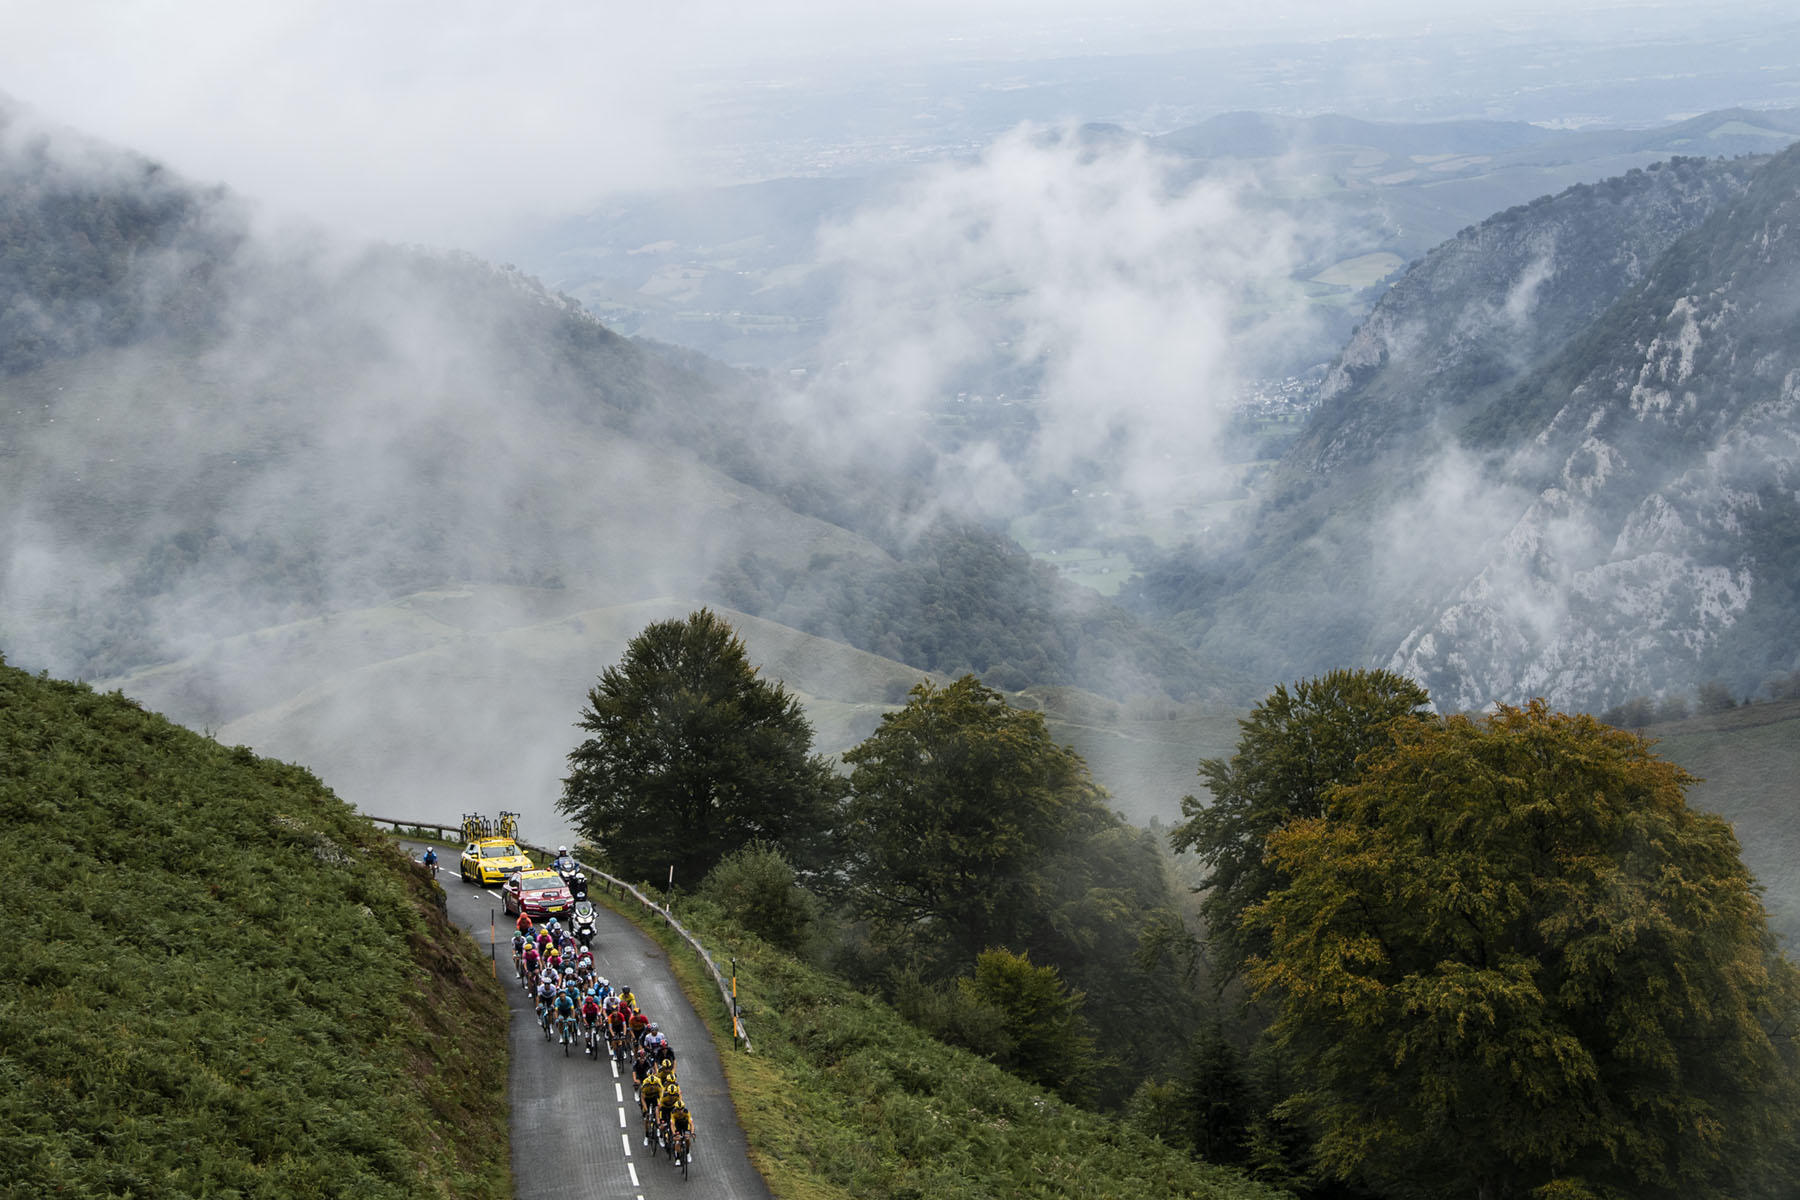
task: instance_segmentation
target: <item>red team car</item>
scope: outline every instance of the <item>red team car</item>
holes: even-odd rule
[[[523,912],[540,922],[555,917],[566,922],[573,908],[572,896],[561,875],[554,871],[535,869],[517,872],[507,877],[501,888],[504,906],[508,915]]]

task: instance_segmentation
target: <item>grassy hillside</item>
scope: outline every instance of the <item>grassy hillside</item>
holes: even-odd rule
[[[561,819],[552,810],[584,693],[646,624],[691,612],[698,602],[667,599],[619,604],[591,591],[470,585],[415,594],[387,604],[296,622],[222,639],[202,655],[100,682],[194,725],[286,760],[303,762],[330,779],[346,800],[375,815],[450,820],[467,809],[503,807],[524,810],[531,835],[554,840]],[[1138,823],[1178,817],[1180,798],[1198,788],[1197,760],[1229,753],[1237,738],[1236,710],[1209,703],[1119,703],[1070,688],[1031,688],[1017,702],[1044,709],[1054,738],[1077,747],[1121,810]],[[719,608],[739,632],[764,677],[783,681],[805,703],[819,751],[835,754],[858,744],[927,672],[774,622]],[[400,792],[425,802],[390,800]]]
[[[503,1092],[506,1058],[504,997],[470,941],[446,922],[431,883],[310,773],[185,731],[122,697],[0,666],[0,805],[14,850],[13,935],[0,942],[0,1195],[323,1197],[506,1196],[511,1191]]]
[[[552,811],[586,691],[621,655],[628,640],[653,621],[683,616],[699,602],[669,598],[621,604],[582,591],[472,585],[410,595],[394,602],[225,638],[203,655],[103,682],[157,708],[283,759],[303,762],[331,779],[343,797],[370,814],[454,821],[462,811],[502,807],[523,811],[528,835],[554,841],[563,820]],[[764,676],[781,680],[806,703],[820,751],[833,754],[859,742],[926,672],[765,621],[719,609],[739,629]]]
[[[709,978],[703,980],[692,952],[658,924],[651,929],[671,948],[671,961],[719,1044],[732,1094],[755,1160],[776,1193],[791,1200],[959,1200],[996,1197],[1085,1200],[1138,1197],[1202,1200],[1275,1200],[1286,1195],[1233,1170],[1201,1163],[1111,1118],[1073,1107],[968,1052],[934,1041],[885,1005],[745,934],[704,901],[686,900],[679,915],[716,956],[723,950],[736,961],[742,1007],[756,1053],[748,1055],[733,1049],[728,1021]],[[641,916],[635,904],[620,911]]]
[[[1642,732],[1658,741],[1657,751],[1703,779],[1688,797],[1695,807],[1717,812],[1731,822],[1741,843],[1743,859],[1766,890],[1765,901],[1773,928],[1785,938],[1790,955],[1800,943],[1800,700],[1748,705],[1724,712],[1650,727]]]

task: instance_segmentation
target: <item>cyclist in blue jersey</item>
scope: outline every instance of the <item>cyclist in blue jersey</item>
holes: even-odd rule
[[[575,999],[572,993],[566,989],[557,993],[554,1002],[554,1011],[561,1038],[565,1046],[574,1040],[577,1008]]]

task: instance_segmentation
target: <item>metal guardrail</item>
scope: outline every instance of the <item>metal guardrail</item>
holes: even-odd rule
[[[749,1036],[744,1027],[732,987],[710,954],[695,936],[675,918],[666,906],[657,903],[637,887],[591,865],[577,861],[577,865],[591,876],[597,877],[618,888],[621,899],[628,894],[637,899],[642,906],[658,916],[691,946],[714,980],[732,1020],[734,1040],[748,1053],[753,1052]],[[450,826],[428,821],[399,820],[376,816],[369,816],[377,824],[392,826],[396,833],[406,830],[434,830],[445,835],[441,840],[447,843],[460,844],[462,825]],[[548,849],[515,839],[526,850],[542,855],[552,855]]]

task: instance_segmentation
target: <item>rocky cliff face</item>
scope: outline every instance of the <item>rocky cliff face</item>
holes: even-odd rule
[[[1559,705],[1603,707],[1632,695],[1684,691],[1718,678],[1741,697],[1800,664],[1800,454],[1800,324],[1800,149],[1774,158],[1673,162],[1505,211],[1434,250],[1395,285],[1345,347],[1325,379],[1323,401],[1304,435],[1274,471],[1237,545],[1147,575],[1145,601],[1210,657],[1264,680],[1289,679],[1348,664],[1391,666],[1420,678],[1447,708],[1546,696]]]
[[[1678,240],[1743,195],[1764,161],[1678,160],[1596,185],[1584,185],[1499,214],[1435,249],[1395,285],[1349,341],[1323,381],[1323,401],[1305,433],[1273,472],[1240,545],[1148,574],[1143,587],[1148,602],[1212,658],[1262,679],[1289,679],[1349,663],[1383,664],[1469,582],[1539,489],[1500,469],[1501,447],[1530,436],[1504,419],[1520,410],[1513,393],[1643,280]],[[1469,428],[1499,425],[1503,435],[1470,447]]]
[[[1319,415],[1284,464],[1284,476],[1327,476],[1394,451],[1416,456],[1421,442],[1460,422],[1559,349],[1643,278],[1676,240],[1746,190],[1756,163],[1677,159],[1653,169],[1585,186],[1508,210],[1438,247],[1397,282],[1345,346],[1323,382]]]
[[[1800,413],[1800,149],[1762,166],[1744,193],[1669,248],[1633,290],[1469,430],[1469,440],[1495,456],[1492,475],[1531,496],[1479,568],[1406,636],[1389,664],[1426,680],[1441,703],[1461,707],[1540,693],[1561,704],[1602,703],[1718,677],[1740,695],[1754,691],[1766,676],[1793,670],[1800,652]]]

